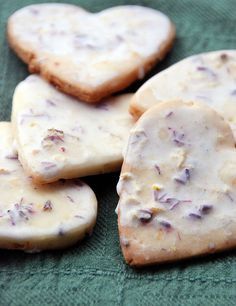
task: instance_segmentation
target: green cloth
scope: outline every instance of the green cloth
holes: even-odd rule
[[[118,199],[116,192],[116,185],[118,178],[118,174],[111,174],[85,179],[95,191],[99,203],[98,220],[93,235],[82,243],[64,251],[46,252],[38,254],[26,254],[22,252],[0,250],[0,305],[42,305],[143,305],[224,305],[236,305],[236,251],[227,252],[201,259],[196,259],[140,270],[132,269],[125,264],[120,251],[117,228],[117,218],[114,212]],[[162,0],[130,1],[112,0],[98,1],[87,0],[83,1],[67,1],[71,3],[75,3],[93,11],[98,11],[114,5],[129,4],[136,4],[148,6],[158,9],[170,16],[177,27],[177,36],[174,47],[168,57],[154,70],[152,74],[191,54],[212,50],[236,48],[236,0]],[[12,94],[17,83],[25,78],[28,74],[26,67],[9,49],[5,36],[5,27],[7,19],[14,11],[26,5],[38,2],[31,0],[0,0],[0,120],[10,120]],[[138,82],[128,90],[133,90],[139,87],[142,82]]]

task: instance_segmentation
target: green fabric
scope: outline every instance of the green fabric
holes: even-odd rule
[[[112,174],[85,179],[96,192],[99,203],[98,221],[92,236],[81,244],[64,251],[48,252],[34,255],[11,251],[0,251],[0,305],[133,305],[235,305],[236,291],[236,252],[232,251],[202,259],[197,259],[140,270],[135,270],[125,265],[119,247],[117,227],[117,218],[114,212],[118,199],[116,192],[116,185],[118,178],[118,174]],[[159,0],[129,1],[113,0],[99,1],[85,0],[83,1],[68,1],[82,6],[93,11],[98,11],[113,5],[128,4],[137,4],[149,6],[160,10],[170,16],[177,26],[177,37],[174,48],[167,58],[154,70],[152,74],[187,56],[192,54],[211,50],[236,48],[236,0]],[[10,120],[12,94],[16,84],[28,75],[26,67],[9,49],[5,37],[5,27],[7,18],[16,10],[26,5],[38,2],[30,0],[0,0],[0,120]],[[141,86],[140,81],[128,90],[133,90]]]

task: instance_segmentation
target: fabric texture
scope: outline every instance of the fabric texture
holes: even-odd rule
[[[154,267],[136,270],[129,267],[124,263],[119,246],[117,226],[117,217],[114,211],[118,201],[116,186],[119,173],[86,178],[86,180],[96,193],[99,205],[97,225],[92,236],[81,243],[67,250],[34,254],[27,254],[20,252],[0,250],[0,305],[64,305],[166,305],[235,305],[236,291],[236,251],[226,252],[200,259],[200,258]],[[96,1],[91,0],[77,1],[66,1],[78,5],[94,12],[116,5],[135,4],[153,7],[169,15],[176,25],[177,29],[177,36],[174,47],[166,59],[151,72],[147,78],[183,58],[196,53],[222,49],[232,49],[236,47],[236,0],[155,0],[132,1],[112,0]],[[32,0],[0,0],[0,120],[10,120],[12,94],[17,83],[25,78],[28,74],[26,66],[17,58],[9,48],[6,40],[5,29],[7,18],[16,10],[24,6],[38,2]],[[135,91],[144,81],[133,84],[127,91]],[[55,2],[49,0],[40,2]]]

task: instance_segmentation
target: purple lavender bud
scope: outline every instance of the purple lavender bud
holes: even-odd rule
[[[211,205],[206,204],[202,205],[199,209],[199,212],[204,215],[207,214],[212,210],[213,206]]]
[[[147,223],[151,221],[153,216],[152,212],[149,210],[141,209],[140,211],[139,209],[137,216],[139,220],[143,223]]]

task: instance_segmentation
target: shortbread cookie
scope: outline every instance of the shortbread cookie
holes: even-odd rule
[[[195,101],[200,101],[209,105],[222,115],[229,123],[236,137],[236,51],[224,50],[196,55],[183,60],[158,74],[144,84],[137,92],[132,100],[130,110],[136,118],[148,109],[157,103],[172,99],[182,99],[187,100],[192,99]]]
[[[18,160],[16,152],[13,145],[13,138],[10,123],[4,122],[0,122],[0,186],[1,190],[0,213],[0,248],[15,249],[21,249],[27,251],[38,251],[47,249],[62,248],[73,244],[84,237],[86,233],[90,233],[95,223],[97,211],[97,203],[96,198],[92,190],[86,185],[79,180],[69,181],[64,181],[39,187],[33,185],[30,179],[24,173],[21,165]]]
[[[85,11],[76,6],[65,4],[39,4],[26,7],[16,12],[8,20],[8,39],[11,47],[23,61],[29,65],[29,70],[34,73],[40,73],[45,79],[54,84],[62,91],[88,102],[96,102],[109,95],[126,87],[138,78],[143,78],[146,72],[165,56],[172,46],[175,34],[175,29],[169,18],[160,12],[150,8],[135,6],[121,6],[107,9],[99,13],[93,14]]]
[[[126,262],[130,264],[139,266],[170,261],[231,248],[236,246],[236,157],[233,134],[228,124],[217,113],[207,106],[190,102],[186,103],[175,101],[160,104],[146,112],[137,123],[131,134],[118,186],[118,192],[120,196],[118,211],[120,242]]]
[[[127,94],[111,98],[96,106],[83,103],[59,92],[52,86],[38,76],[32,75],[18,85],[14,94],[12,120],[19,153],[19,158],[25,170],[33,179],[37,183],[46,183],[55,181],[61,178],[71,178],[97,174],[119,170],[123,160],[122,151],[127,141],[130,129],[133,124],[133,119],[128,110],[131,94]]]

